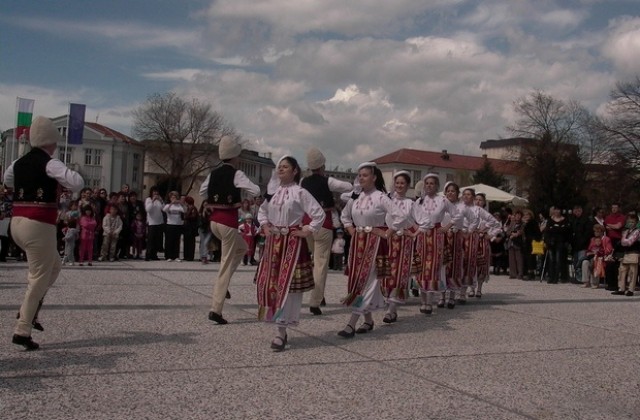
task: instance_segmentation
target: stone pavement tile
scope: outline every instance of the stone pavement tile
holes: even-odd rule
[[[14,378],[4,381],[0,389],[5,398],[4,412],[17,414],[12,418],[30,418],[42,416],[49,419],[88,419],[138,418],[149,419],[289,419],[295,418],[346,419],[450,418],[463,419],[478,419],[477,411],[482,413],[482,418],[501,419],[527,418],[518,412],[435,383],[416,375],[404,373],[390,366],[372,362],[348,363],[337,362],[328,364],[276,364],[266,367],[253,367],[194,369],[174,369],[170,366],[160,367],[152,372],[124,372],[86,377],[71,374],[63,376]]]
[[[488,355],[433,357],[389,363],[399,368],[410,371],[462,392],[470,393],[484,400],[493,402],[536,418],[565,419],[569,418],[590,419],[636,419],[640,417],[640,405],[638,380],[640,373],[637,357],[640,352],[640,345],[614,347],[608,346],[572,350],[522,351]]]

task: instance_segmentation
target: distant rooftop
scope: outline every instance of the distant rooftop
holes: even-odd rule
[[[485,160],[489,161],[495,170],[501,173],[513,174],[517,173],[518,163],[509,160],[493,159],[482,156],[469,156],[449,153],[445,150],[438,152],[420,150],[403,148],[373,160],[378,164],[402,164],[457,169],[463,169],[477,171],[483,167]]]

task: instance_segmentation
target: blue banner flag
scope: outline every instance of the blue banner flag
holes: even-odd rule
[[[86,105],[70,103],[69,107],[69,111],[68,138],[68,144],[82,145],[83,141],[83,137]]]

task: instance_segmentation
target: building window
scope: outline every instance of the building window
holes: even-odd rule
[[[67,127],[65,126],[63,127],[59,127],[57,128],[62,137],[66,139],[67,133]]]
[[[100,166],[101,166],[102,150],[100,149],[85,149],[85,165]]]
[[[59,148],[59,160],[66,164],[71,164],[73,163],[72,158],[72,153],[73,149],[69,148],[67,148],[66,153],[65,155],[65,148]]]
[[[248,162],[240,162],[239,167],[241,171],[245,173],[248,177],[252,177],[255,178],[257,173],[257,170],[256,165]]]
[[[138,177],[140,161],[140,155],[134,152],[133,156],[132,177],[132,183],[137,183],[138,181]]]

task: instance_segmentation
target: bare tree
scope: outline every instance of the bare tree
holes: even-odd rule
[[[210,104],[202,103],[195,99],[187,101],[179,97],[173,92],[168,93],[151,95],[146,102],[134,111],[134,121],[133,134],[145,143],[148,158],[155,166],[166,174],[168,182],[168,189],[182,190],[183,182],[188,181],[185,193],[189,194],[197,177],[214,167],[217,146],[221,138],[226,135],[239,137],[221,115],[212,109]]]
[[[584,147],[590,115],[588,111],[576,101],[562,101],[540,91],[536,91],[515,101],[514,108],[519,117],[514,125],[506,128],[515,136],[534,139],[522,147],[520,159],[525,176],[529,182],[528,189],[530,203],[536,211],[542,211],[552,205],[567,207],[577,204],[583,204],[585,200],[582,194],[586,175],[583,159]]]
[[[607,172],[601,179],[600,198],[606,202],[618,202],[625,207],[635,207],[640,197],[638,192],[640,185],[640,77],[636,77],[632,82],[618,82],[610,94],[610,100],[607,106],[607,116],[592,119],[592,134],[600,139],[600,143],[606,147],[606,151],[601,154],[605,157],[600,161],[608,164]],[[611,188],[611,179],[615,180],[616,188]]]
[[[612,149],[617,152],[624,153],[627,158],[631,160],[637,169],[640,165],[640,77],[638,77],[632,82],[618,82],[610,94],[611,99],[607,106],[608,116],[600,120],[599,127],[604,135],[610,140]]]

